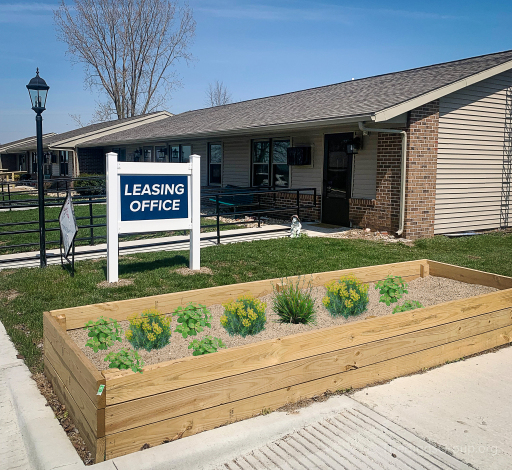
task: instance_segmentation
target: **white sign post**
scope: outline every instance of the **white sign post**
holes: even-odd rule
[[[200,270],[200,155],[190,155],[190,163],[118,162],[116,153],[107,153],[107,273],[107,282],[118,282],[119,234],[159,231],[190,230],[190,270]]]

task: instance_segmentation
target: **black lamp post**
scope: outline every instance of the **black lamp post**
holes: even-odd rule
[[[44,80],[39,75],[39,71],[37,67],[36,75],[26,86],[28,90],[32,105],[32,109],[36,112],[36,127],[37,149],[38,194],[39,204],[39,221],[40,243],[40,266],[45,268],[46,264],[45,225],[44,190],[43,159],[42,124],[42,113],[45,109],[46,100],[49,87]]]

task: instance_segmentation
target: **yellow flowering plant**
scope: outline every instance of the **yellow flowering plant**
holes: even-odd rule
[[[148,351],[155,349],[161,349],[167,345],[171,336],[171,318],[166,318],[157,309],[149,309],[144,311],[139,315],[135,314],[128,318],[130,325],[125,334],[127,339],[135,349],[144,349]]]
[[[224,310],[224,314],[220,320],[221,324],[231,336],[238,335],[245,337],[248,335],[255,335],[264,330],[266,322],[266,317],[265,313],[266,307],[266,303],[262,302],[250,295],[246,295],[232,301],[223,304]]]
[[[364,284],[353,275],[349,275],[343,277],[338,280],[334,280],[326,284],[327,294],[323,299],[324,305],[333,317],[337,317],[342,316],[346,318],[360,314],[366,310],[369,301],[368,292],[368,285]]]

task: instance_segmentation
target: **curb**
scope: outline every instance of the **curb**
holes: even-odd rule
[[[65,433],[56,419],[51,408],[46,406],[46,400],[40,393],[35,382],[31,377],[31,373],[22,360],[16,358],[16,351],[2,323],[0,321],[0,344],[2,352],[2,360],[0,364],[0,370],[4,376],[12,400],[26,452],[32,468],[39,470],[50,470],[59,469],[66,470],[85,469],[84,465]]]

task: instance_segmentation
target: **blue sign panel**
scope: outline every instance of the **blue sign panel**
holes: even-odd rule
[[[176,219],[188,218],[189,214],[188,205],[188,176],[180,175],[171,176],[167,175],[120,175],[121,207],[121,221]]]

